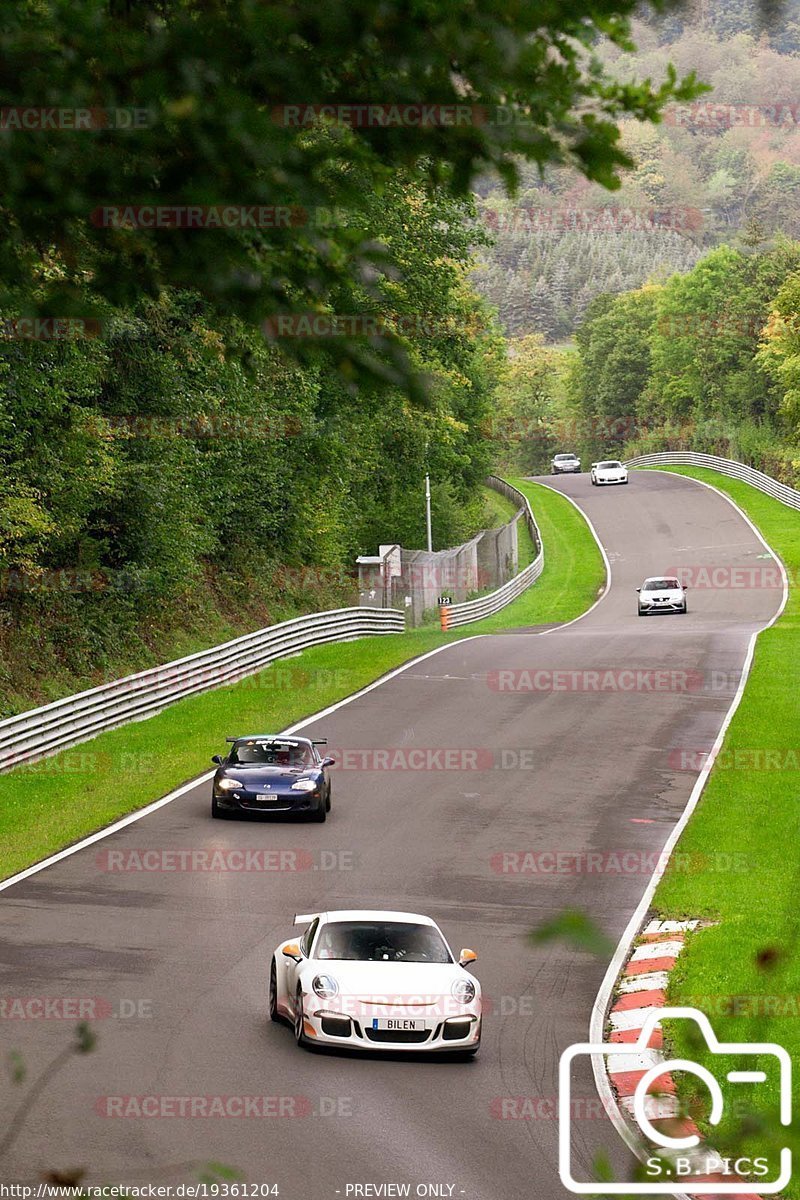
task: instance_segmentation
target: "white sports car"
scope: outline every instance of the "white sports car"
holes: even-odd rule
[[[478,957],[472,950],[462,949],[456,961],[439,927],[429,917],[401,911],[342,910],[295,916],[295,923],[308,925],[300,939],[281,943],[273,954],[270,968],[269,1009],[271,1020],[291,1022],[298,1046],[325,1046],[376,1051],[457,1052],[463,1057],[476,1054],[481,1040],[481,985],[466,970]]]
[[[628,484],[628,470],[619,460],[608,460],[591,464],[591,485],[617,484]]]
[[[671,612],[686,613],[688,608],[686,592],[686,587],[675,577],[652,577],[645,580],[642,586],[636,590],[639,594],[638,605],[638,616],[644,616],[654,612]]]

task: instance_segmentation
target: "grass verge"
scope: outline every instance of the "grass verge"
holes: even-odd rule
[[[491,528],[496,528],[507,523],[513,519],[518,510],[517,505],[505,496],[491,488],[487,487],[483,489],[485,495],[488,514],[491,518]],[[518,565],[520,570],[531,563],[535,556],[535,548],[534,544],[524,520],[520,519],[518,526]]]
[[[746,688],[702,797],[676,849],[692,872],[668,872],[657,890],[653,906],[663,918],[700,917],[716,923],[693,935],[670,976],[668,1003],[692,1006],[707,1014],[720,1040],[741,1042],[768,1041],[782,1045],[796,1063],[800,1058],[800,925],[797,899],[800,892],[800,691],[800,591],[794,584],[800,577],[800,519],[797,513],[749,486],[704,468],[669,468],[710,483],[731,497],[747,514],[785,564],[790,581],[789,600],[781,620],[758,636],[753,664]],[[774,1064],[764,1058],[768,1084],[730,1084],[716,1061],[696,1044],[691,1023],[671,1023],[668,1032],[676,1055],[704,1063],[719,1079],[726,1102],[722,1126],[704,1129],[715,1149],[740,1155],[774,1155],[775,1146],[792,1144],[796,1155],[800,1149],[799,1133],[780,1129],[778,1122],[778,1079]],[[706,1112],[704,1086],[692,1076],[681,1075],[683,1099]],[[800,1176],[796,1175],[785,1195],[800,1198]],[[795,1072],[794,1102],[800,1101],[800,1080]],[[760,1191],[757,1180],[746,1190]]]
[[[146,721],[130,724],[35,764],[0,775],[0,878],[7,877],[154,800],[210,768],[210,755],[220,749],[224,736],[244,731],[282,729],[350,694],[417,655],[466,636],[524,625],[567,621],[581,614],[596,596],[604,577],[602,559],[587,524],[570,503],[556,493],[525,481],[513,481],[529,496],[545,541],[546,567],[539,581],[498,615],[446,634],[434,627],[312,648],[293,658],[281,660],[239,683],[181,701]]]

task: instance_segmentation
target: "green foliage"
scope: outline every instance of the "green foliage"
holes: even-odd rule
[[[481,190],[483,214],[497,235],[476,276],[481,291],[496,305],[504,328],[514,336],[537,331],[556,343],[570,336],[587,315],[589,302],[599,294],[632,291],[649,282],[662,283],[674,272],[687,273],[705,251],[729,242],[747,249],[763,248],[779,234],[800,239],[800,146],[796,100],[800,81],[800,54],[795,43],[800,26],[782,11],[765,37],[757,7],[734,0],[709,0],[632,24],[633,54],[601,40],[596,51],[609,72],[619,77],[659,77],[673,61],[680,71],[693,67],[711,90],[691,104],[668,105],[656,127],[625,120],[621,121],[621,145],[635,162],[614,196],[562,165],[548,165],[543,175],[523,163],[519,195],[512,202],[487,181]]]
[[[2,105],[17,106],[23,96],[69,111],[102,109],[99,129],[0,130],[0,181],[5,204],[0,222],[0,278],[41,312],[84,314],[87,296],[130,309],[144,293],[155,299],[167,287],[209,296],[223,312],[257,322],[271,314],[320,308],[359,281],[393,277],[384,246],[361,218],[365,196],[382,197],[398,171],[462,199],[479,173],[491,168],[512,188],[519,178],[519,159],[533,164],[570,163],[588,178],[614,189],[630,159],[619,143],[618,118],[654,121],[667,101],[694,96],[695,84],[667,69],[660,84],[615,81],[592,53],[599,36],[627,50],[634,0],[600,0],[574,5],[514,5],[492,0],[477,9],[470,0],[408,5],[397,0],[324,4],[283,0],[266,5],[244,0],[125,0],[22,0],[8,9],[0,36],[3,64]],[[98,211],[109,206],[184,205],[292,206],[296,220],[207,231],[109,223]],[[346,371],[382,374],[407,383],[407,363],[395,338],[378,338],[368,345],[351,338]],[[312,111],[313,105],[340,106],[351,114],[330,117]],[[354,106],[379,105],[378,118],[354,115]],[[435,116],[402,115],[409,105]],[[134,129],[116,128],[120,110]],[[291,349],[305,359],[308,346],[298,342]]]
[[[710,252],[690,272],[622,295],[601,295],[590,303],[575,336],[575,348],[568,351],[542,346],[531,336],[517,344],[537,348],[519,359],[519,378],[512,389],[504,381],[498,395],[522,428],[525,411],[536,411],[527,442],[517,444],[520,470],[542,471],[554,449],[570,449],[589,461],[601,456],[633,455],[670,449],[690,449],[745,461],[792,485],[800,480],[800,243],[779,239],[772,245],[745,252],[725,245]],[[508,438],[502,425],[495,433],[496,453],[501,460],[508,455]],[[532,397],[545,397],[537,406]]]
[[[230,636],[283,616],[354,601],[354,557],[388,541],[425,544],[423,480],[427,469],[433,479],[433,525],[437,546],[457,544],[481,527],[480,485],[490,464],[483,433],[502,357],[502,342],[486,309],[465,280],[472,242],[468,205],[398,180],[362,203],[364,227],[385,245],[397,268],[392,278],[348,285],[338,299],[338,312],[362,312],[395,329],[406,355],[427,382],[425,401],[415,403],[391,380],[374,380],[354,390],[330,361],[343,351],[333,336],[328,353],[310,352],[302,363],[237,316],[225,316],[198,292],[167,290],[122,309],[95,295],[102,317],[90,336],[46,341],[7,336],[0,343],[0,673],[6,711],[37,696],[37,677],[132,669],[164,659],[164,620],[201,626],[211,603],[230,616]]]

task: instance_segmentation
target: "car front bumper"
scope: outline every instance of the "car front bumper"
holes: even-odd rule
[[[320,791],[310,792],[277,793],[265,800],[259,793],[242,790],[234,793],[228,792],[221,792],[214,789],[213,794],[214,800],[219,809],[231,813],[237,812],[242,814],[268,816],[272,814],[307,814],[319,808],[320,803],[324,803]]]
[[[627,474],[623,477],[616,476],[612,477],[599,475],[595,475],[595,482],[599,485],[627,484],[628,480]]]
[[[390,1018],[402,1023],[409,1014],[403,1010],[396,1015],[385,1007],[376,1008],[366,1005],[351,1013],[344,1013],[317,997],[306,996],[304,1007],[304,1031],[309,1043],[349,1049],[384,1052],[438,1053],[470,1049],[479,1046],[481,1035],[481,1019],[480,1004],[474,1002],[455,1011],[415,1017],[417,1023],[424,1022],[424,1030],[396,1031],[374,1028],[374,1022]]]
[[[655,602],[647,603],[639,603],[639,607],[642,612],[650,613],[657,612],[683,612],[685,600],[680,600]]]
[[[580,473],[581,469],[580,465],[563,467],[554,465],[552,468],[552,472],[556,474],[576,473]]]

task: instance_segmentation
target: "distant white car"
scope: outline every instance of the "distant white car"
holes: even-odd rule
[[[638,607],[638,615],[643,616],[656,612],[671,612],[686,613],[688,609],[686,592],[686,588],[676,577],[652,577],[645,580],[642,586],[636,590],[639,594]]]
[[[577,473],[581,471],[581,460],[573,453],[560,453],[555,455],[551,463],[551,474]]]
[[[428,916],[396,911],[343,910],[295,916],[295,923],[308,925],[300,939],[282,942],[271,957],[268,1013],[273,1021],[290,1021],[297,1045],[398,1052],[458,1052],[463,1056],[473,1057],[481,1044],[481,985],[465,969],[477,959],[473,950],[462,949],[456,961],[439,927]]]
[[[591,464],[591,485],[617,484],[628,484],[628,470],[619,460],[608,460]]]

